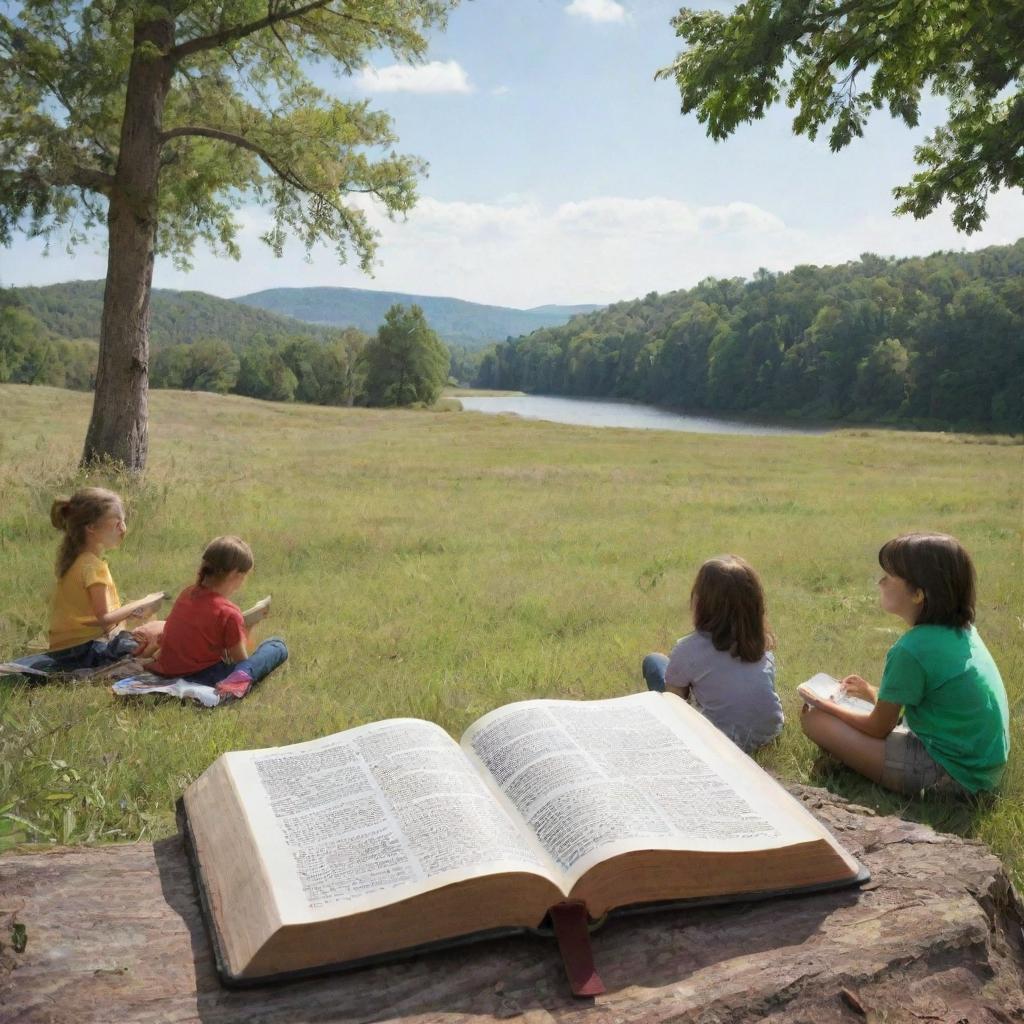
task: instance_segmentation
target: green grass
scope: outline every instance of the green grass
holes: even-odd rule
[[[173,703],[117,703],[103,685],[1,686],[0,696],[0,818],[11,839],[70,842],[164,836],[175,829],[173,806],[181,791],[223,751],[303,740],[380,718],[411,715],[437,721],[456,736],[478,715],[500,704],[532,697],[599,698],[636,691],[641,656],[688,631],[687,596],[698,563],[727,550],[746,556],[762,573],[778,641],[779,683],[789,721],[783,740],[759,759],[782,778],[824,784],[883,813],[896,812],[985,839],[1024,880],[1024,734],[1024,592],[1021,537],[1023,448],[1007,439],[858,430],[817,437],[748,437],[580,428],[468,413],[337,409],[261,403],[236,397],[155,391],[152,395],[150,468],[140,484],[95,475],[125,493],[130,515],[128,540],[110,559],[123,599],[161,588],[175,592],[190,581],[203,545],[218,533],[238,533],[256,550],[256,571],[240,604],[272,592],[275,612],[263,629],[285,636],[293,657],[243,703],[212,712]],[[896,798],[846,773],[815,774],[816,752],[798,730],[795,686],[816,671],[858,672],[875,681],[900,624],[876,607],[877,549],[890,536],[920,527],[953,532],[972,550],[980,572],[979,627],[1003,672],[1013,707],[1013,754],[1001,794],[985,807]],[[57,534],[47,523],[50,500],[83,482],[75,470],[91,397],[56,389],[0,386],[0,657],[13,656],[44,628]]]

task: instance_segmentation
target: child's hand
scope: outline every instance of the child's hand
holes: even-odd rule
[[[875,703],[876,699],[876,694],[873,686],[857,674],[852,674],[843,678],[840,683],[841,693]]]
[[[144,624],[132,630],[132,637],[138,641],[139,646],[132,656],[138,659],[148,658],[154,655],[159,648],[165,621],[155,620]]]

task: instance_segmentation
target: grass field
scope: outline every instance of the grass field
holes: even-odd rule
[[[0,686],[0,821],[10,840],[81,842],[159,837],[174,831],[174,801],[222,751],[300,741],[383,717],[414,716],[435,720],[456,735],[479,714],[501,704],[532,697],[598,698],[640,689],[639,659],[687,632],[687,595],[696,567],[708,555],[732,550],[747,557],[762,573],[778,644],[780,687],[789,722],[782,740],[758,759],[783,778],[823,784],[874,808],[928,821],[988,841],[1024,881],[1024,590],[1021,537],[1024,448],[1008,439],[857,430],[815,437],[748,437],[580,428],[459,412],[351,410],[261,403],[241,398],[159,391],[152,394],[150,468],[141,483],[94,476],[126,495],[130,535],[109,561],[124,600],[161,588],[175,593],[190,581],[205,542],[220,533],[238,533],[254,546],[257,568],[240,604],[272,592],[275,612],[263,629],[286,637],[291,661],[242,703],[210,712],[174,703],[116,703],[104,685]],[[1014,751],[1001,794],[987,806],[898,799],[845,773],[817,774],[812,766],[817,752],[799,733],[794,686],[816,671],[859,672],[875,682],[901,624],[876,607],[877,549],[890,536],[919,527],[953,532],[972,550],[980,575],[979,628],[1001,668],[1011,696]],[[74,471],[92,398],[60,389],[2,386],[0,390],[0,658],[15,656],[44,628],[57,534],[47,523],[51,498],[84,482]]]

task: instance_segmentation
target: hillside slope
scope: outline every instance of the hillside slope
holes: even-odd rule
[[[235,301],[241,304],[296,318],[305,322],[343,327],[352,326],[372,334],[383,321],[386,310],[397,302],[406,306],[416,304],[422,308],[429,324],[445,342],[476,349],[507,338],[528,334],[537,329],[562,326],[574,315],[591,312],[602,307],[595,305],[561,306],[548,305],[526,310],[482,304],[451,298],[349,288],[315,287],[311,288],[277,288],[240,296]]]
[[[273,342],[288,337],[299,336],[326,339],[333,332],[326,328],[284,317],[201,292],[153,289],[151,343],[155,351],[176,344],[190,344],[198,340],[217,339],[225,341],[234,349],[240,349],[259,341]],[[98,340],[103,300],[104,280],[66,282],[47,286],[10,289],[22,308],[42,324],[56,338]]]

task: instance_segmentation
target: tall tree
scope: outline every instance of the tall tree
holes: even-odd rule
[[[186,266],[198,241],[237,258],[235,207],[247,195],[273,208],[273,225],[262,238],[278,256],[291,233],[308,249],[322,240],[333,244],[341,261],[353,251],[364,270],[371,264],[376,240],[362,208],[345,199],[354,192],[373,196],[390,215],[412,208],[420,160],[385,151],[395,140],[388,117],[362,102],[340,102],[315,85],[307,72],[315,62],[329,62],[348,74],[364,64],[370,51],[389,48],[399,59],[415,60],[425,51],[424,29],[442,22],[455,0],[24,0],[0,6],[0,243],[8,245],[17,229],[41,237],[70,227],[73,242],[105,223],[109,250],[95,397],[82,462],[108,456],[138,472],[146,461],[150,299],[155,254],[169,254]]]
[[[366,370],[365,395],[367,404],[381,406],[409,405],[418,402],[433,404],[447,380],[450,361],[450,354],[435,332],[430,328],[420,307],[414,304],[407,310],[399,303],[389,308],[376,337],[369,342],[364,351]]]
[[[895,188],[896,211],[923,218],[947,198],[953,204],[953,223],[967,234],[978,229],[985,218],[987,197],[1001,187],[1024,188],[1024,3],[1001,0],[746,0],[729,13],[684,9],[672,20],[677,34],[689,47],[657,77],[674,77],[682,95],[682,113],[695,112],[712,139],[722,140],[743,123],[758,119],[780,98],[797,111],[792,130],[812,139],[827,126],[831,148],[836,152],[861,135],[870,112],[884,107],[911,127],[918,123],[922,93],[926,90],[949,99],[949,117],[914,153],[920,170],[908,184]]]

